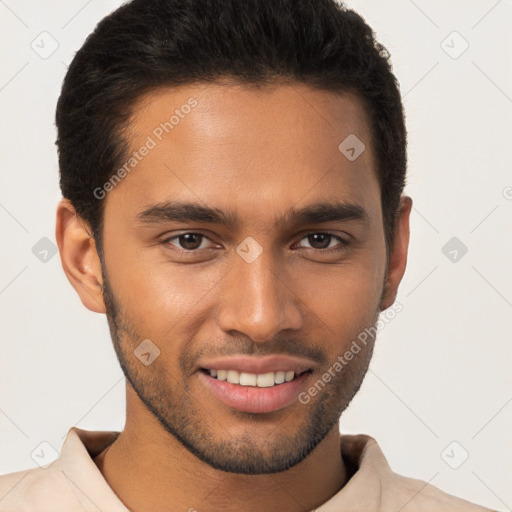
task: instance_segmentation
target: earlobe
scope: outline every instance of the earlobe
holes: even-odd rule
[[[64,199],[58,203],[56,218],[56,239],[59,250],[62,265],[68,279],[77,292],[83,304],[91,311],[101,313],[106,313],[102,290],[103,282],[100,260],[96,249],[96,245],[89,226],[86,221],[77,214],[70,200]]]
[[[406,267],[410,233],[409,226],[409,220],[412,207],[412,199],[407,196],[402,196],[400,203],[399,212],[395,222],[393,242],[389,257],[385,287],[381,304],[381,311],[383,311],[391,306],[395,301],[399,285],[405,272]]]

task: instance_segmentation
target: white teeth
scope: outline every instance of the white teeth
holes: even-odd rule
[[[275,373],[272,372],[264,374],[259,374],[257,377],[257,383],[256,383],[258,387],[269,387],[274,386],[274,374]]]
[[[256,386],[257,384],[257,375],[243,372],[241,372],[240,375],[240,379],[239,383],[242,385],[247,386]]]
[[[271,387],[277,384],[281,384],[293,380],[295,376],[295,371],[284,371],[270,372],[263,374],[255,374],[243,372],[239,372],[235,370],[222,370],[210,369],[208,371],[211,376],[215,377],[219,380],[224,380],[230,383],[244,386],[263,387]]]
[[[280,384],[285,382],[285,376],[286,372],[283,371],[279,371],[275,373],[275,382],[276,384]]]
[[[230,383],[237,384],[239,384],[240,380],[240,375],[238,371],[232,370],[227,370],[227,376],[226,380]]]

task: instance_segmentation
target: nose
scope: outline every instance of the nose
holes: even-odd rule
[[[251,263],[234,254],[235,261],[234,266],[224,281],[217,317],[220,328],[232,335],[234,330],[247,336],[255,342],[264,342],[272,339],[283,330],[298,330],[303,326],[304,318],[300,299],[293,290],[293,284],[287,277],[280,264],[276,264],[270,251],[265,250]]]

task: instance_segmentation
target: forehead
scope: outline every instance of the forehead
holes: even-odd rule
[[[357,134],[369,146],[370,123],[361,98],[354,92],[335,93],[309,87],[303,84],[276,84],[257,87],[226,81],[216,83],[191,85],[172,88],[159,88],[144,95],[133,105],[133,114],[126,134],[137,146],[137,139],[151,133],[159,142],[173,143],[173,140],[161,141],[171,133],[176,141],[184,144],[191,142],[187,135],[207,143],[215,139],[216,143],[230,144],[239,149],[241,144],[252,147],[251,143],[273,142],[269,150],[280,145],[283,150],[300,151],[305,134],[315,143],[329,135],[328,143],[344,135]],[[320,156],[313,151],[312,155],[316,160]]]
[[[367,205],[367,209],[380,206],[379,188],[371,145],[368,119],[360,99],[353,93],[337,94],[298,84],[265,86],[257,89],[237,84],[212,83],[154,90],[141,97],[134,106],[131,122],[125,133],[134,152],[127,156],[122,181],[107,195],[108,203],[117,203],[131,218],[153,204],[167,200],[203,203],[224,211],[245,213],[264,222],[265,211],[274,222],[281,209],[303,202],[344,200]],[[360,155],[354,159],[345,151],[353,146]]]

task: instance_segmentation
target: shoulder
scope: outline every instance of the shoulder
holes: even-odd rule
[[[83,510],[77,498],[60,467],[60,461],[56,460],[45,466],[24,470],[0,476],[0,512],[24,512],[33,511],[42,512],[79,511]],[[68,507],[67,509],[61,507]]]
[[[355,500],[364,495],[369,507],[384,512],[395,512],[399,510],[403,512],[494,512],[487,508],[447,493],[435,486],[425,481],[404,476],[393,471],[375,438],[364,434],[353,435],[343,434],[341,440],[343,459],[355,472],[346,487]]]
[[[383,484],[382,491],[382,502],[390,505],[383,507],[383,510],[395,510],[398,503],[404,512],[424,512],[435,510],[439,512],[492,512],[490,509],[447,493],[435,486],[422,480],[411,478],[392,472],[388,479],[388,485]]]

